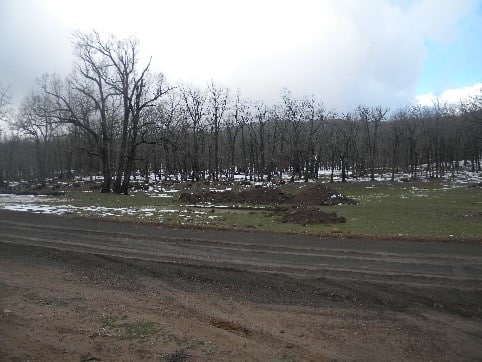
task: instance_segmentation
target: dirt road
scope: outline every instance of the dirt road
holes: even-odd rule
[[[273,360],[482,360],[482,245],[473,243],[351,240],[236,232],[175,229],[45,215],[0,211],[0,360]]]

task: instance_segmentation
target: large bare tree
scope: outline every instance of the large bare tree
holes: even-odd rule
[[[115,179],[113,186],[114,192],[127,194],[134,160],[139,142],[140,130],[143,126],[142,113],[147,107],[151,106],[163,95],[171,89],[165,86],[164,76],[149,77],[150,59],[144,67],[139,68],[140,59],[138,41],[133,38],[121,40],[111,37],[104,41],[96,31],[89,34],[76,34],[77,41],[76,46],[84,57],[92,54],[96,57],[95,61],[89,63],[90,67],[96,69],[98,65],[102,65],[108,71],[102,72],[95,72],[101,82],[107,85],[110,94],[120,97],[122,106],[122,114],[120,132],[120,141]],[[85,72],[81,74],[86,76]]]
[[[64,81],[55,76],[44,76],[42,80],[42,86],[47,95],[51,97],[53,101],[52,115],[56,118],[58,123],[70,124],[81,129],[92,142],[89,142],[89,146],[86,151],[100,158],[102,166],[103,183],[100,191],[106,193],[111,191],[111,148],[113,119],[109,117],[108,107],[113,94],[108,88],[104,80],[104,76],[108,71],[108,65],[99,61],[94,53],[78,44],[77,49],[78,60],[74,73]]]
[[[84,130],[93,141],[95,148],[92,152],[98,155],[102,164],[103,183],[101,192],[110,192],[112,187],[114,192],[127,194],[137,149],[144,139],[143,130],[146,125],[143,116],[144,111],[151,106],[171,88],[166,86],[162,75],[153,76],[149,73],[150,61],[139,70],[139,53],[137,40],[129,38],[121,40],[111,37],[104,39],[96,32],[86,33],[79,33],[73,35],[76,59],[75,69],[62,86],[61,82],[44,82],[44,91],[56,101],[55,114],[59,122],[71,124]],[[117,159],[114,183],[112,179],[115,159]],[[113,148],[117,143],[118,149]]]

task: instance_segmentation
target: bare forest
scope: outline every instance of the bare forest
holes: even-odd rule
[[[216,181],[236,179],[278,181],[286,174],[293,180],[311,180],[317,178],[320,170],[330,170],[332,174],[340,174],[343,182],[360,176],[375,179],[379,174],[391,173],[392,177],[421,178],[437,178],[450,173],[455,174],[461,165],[469,166],[474,171],[481,171],[482,135],[482,95],[456,105],[437,104],[427,107],[413,104],[398,110],[390,110],[381,106],[361,105],[349,113],[340,113],[312,97],[294,97],[287,88],[281,92],[280,101],[272,106],[253,100],[245,100],[235,91],[212,81],[201,89],[187,84],[170,84],[164,76],[151,71],[150,61],[140,57],[140,48],[137,39],[104,38],[95,32],[74,34],[75,67],[66,79],[54,74],[45,74],[39,77],[36,85],[15,110],[11,104],[5,84],[0,90],[0,116],[9,126],[0,133],[0,182],[30,180],[43,187],[48,179],[69,180],[79,177],[96,176],[103,180],[101,191],[128,194],[132,178],[145,181],[149,179],[187,181],[205,180]]]

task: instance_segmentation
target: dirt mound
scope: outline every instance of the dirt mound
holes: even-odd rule
[[[196,192],[190,191],[185,191],[180,194],[180,201],[187,203],[200,203],[198,202],[218,204],[222,203],[241,204],[264,205],[276,205],[285,204],[326,206],[344,204],[351,204],[355,201],[350,199],[325,185],[320,183],[316,183],[305,188],[296,195],[287,194],[279,188],[263,187],[252,188],[239,191],[221,191],[204,190]]]
[[[321,183],[315,183],[305,188],[297,195],[296,199],[297,203],[305,205],[325,205],[327,206],[343,204],[351,204],[355,203],[355,201],[346,197],[335,190]]]
[[[327,206],[343,204],[353,204],[355,201],[346,197],[335,190],[321,183],[316,183],[303,188],[298,194],[289,194],[284,192],[279,188],[258,187],[235,191],[230,190],[224,191],[203,190],[197,191],[183,191],[180,195],[179,200],[184,203],[192,204],[201,203],[224,204],[269,205],[271,209],[281,216],[281,221],[287,223],[293,223],[305,225],[310,224],[329,224],[342,223],[346,222],[345,217],[338,215],[334,212],[330,213],[325,212],[314,206]]]
[[[262,205],[274,205],[279,204],[292,203],[292,198],[278,189],[274,188],[251,188],[253,189],[242,190],[237,192],[229,190],[221,192],[215,191],[187,192],[181,192],[179,199],[182,202],[190,203],[207,202],[216,204],[223,203],[230,203]]]
[[[346,222],[346,218],[333,212],[332,213],[328,213],[316,208],[311,208],[301,207],[286,212],[282,214],[281,221],[285,223],[293,223],[305,225],[312,224],[329,224],[344,223]]]

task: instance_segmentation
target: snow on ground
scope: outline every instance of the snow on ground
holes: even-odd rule
[[[181,216],[193,213],[195,217],[204,216],[205,212],[197,211],[194,213],[189,210],[178,208],[142,207],[136,208],[132,207],[120,208],[93,206],[80,207],[67,204],[60,204],[56,199],[41,195],[24,195],[0,194],[0,209],[46,214],[54,214],[58,215],[67,214],[79,214],[106,217],[117,217],[126,215],[141,218],[147,218],[152,217],[160,219],[167,214],[175,214]]]
[[[446,172],[437,180],[440,180],[463,185],[482,182],[482,172],[472,172],[467,170],[470,169],[462,165],[458,166],[462,169],[454,173]],[[348,174],[347,179],[348,182],[370,182],[371,180],[370,176],[361,176],[354,178],[349,175]],[[376,173],[374,181],[380,182],[387,181],[391,181],[392,173],[385,173],[381,175]],[[410,175],[405,173],[399,173],[394,175],[394,181],[400,182],[404,182],[411,179]],[[321,170],[317,173],[320,178],[329,179],[331,175],[331,170]],[[341,171],[335,170],[333,178],[333,182],[341,182]],[[418,181],[431,180],[426,178],[425,172],[418,170],[417,174],[418,176]],[[427,165],[422,165],[420,169],[425,169]],[[288,179],[288,177],[283,174],[283,180]]]
[[[93,206],[81,207],[60,203],[58,198],[49,197],[44,195],[26,195],[0,194],[0,209],[49,214],[85,214],[99,217],[109,217],[130,216],[142,219],[145,218],[162,220],[171,216],[178,218],[182,221],[202,220],[207,221],[218,217],[207,213],[207,209],[228,209],[226,205],[199,204],[193,205],[183,205],[174,208],[160,207],[145,207],[113,208]],[[442,190],[449,190],[455,187],[464,187],[468,185],[482,183],[482,173],[471,172],[466,170],[453,173],[447,173],[438,180],[442,182]],[[171,198],[180,191],[178,187],[167,187],[152,173],[149,178],[151,182],[147,193],[150,197],[165,198]],[[400,195],[401,198],[418,197],[428,197],[430,192],[419,184],[413,185],[408,182],[406,188],[410,193]],[[373,183],[364,187],[368,189],[374,189],[377,182],[390,181],[392,174],[388,173],[377,177]],[[269,187],[275,185],[271,182],[256,181],[248,184],[243,183],[242,188],[257,187]],[[209,190],[216,192],[223,192],[232,190],[231,186],[219,186],[209,186]],[[399,173],[395,178],[395,182],[402,182],[410,179],[409,175]],[[319,172],[321,180],[329,180],[331,173],[330,169]],[[369,177],[360,177],[356,179],[348,177],[348,182],[371,182]],[[235,184],[246,181],[245,175],[235,175]],[[381,193],[371,193],[367,198],[383,198],[388,196]],[[103,180],[98,176],[83,177],[81,181]],[[341,181],[340,172],[335,172],[334,178],[335,183]],[[292,175],[282,174],[283,180],[289,180]],[[423,182],[427,180],[421,176],[419,181]],[[89,189],[82,192],[94,192]],[[8,184],[12,187],[16,185],[13,183]],[[139,191],[133,190],[131,195]],[[302,182],[304,180],[296,180]]]

